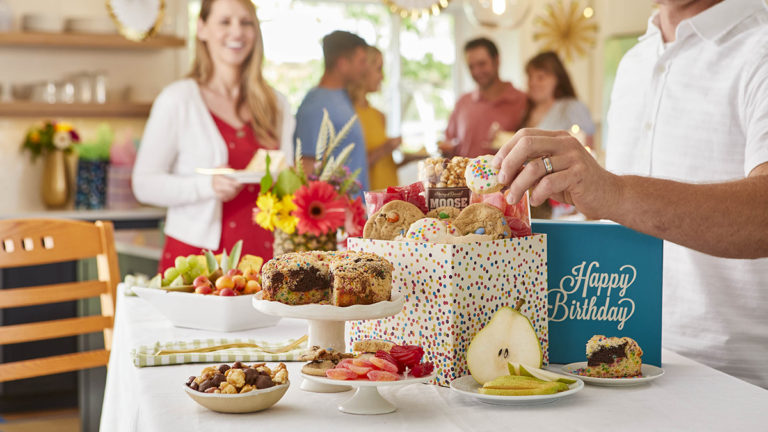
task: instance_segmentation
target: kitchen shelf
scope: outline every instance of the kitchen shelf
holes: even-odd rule
[[[120,102],[101,104],[92,103],[86,104],[51,104],[39,102],[12,102],[8,103],[0,103],[0,118],[5,117],[122,117],[147,118],[151,108],[151,103],[125,102]]]
[[[0,32],[0,47],[57,47],[80,48],[142,49],[183,48],[186,44],[185,40],[175,36],[157,35],[142,42],[136,42],[129,40],[118,34],[74,33],[52,33],[30,32]]]

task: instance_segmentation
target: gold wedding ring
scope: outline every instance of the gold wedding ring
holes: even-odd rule
[[[543,162],[546,173],[546,174],[550,174],[554,171],[552,163],[550,158],[548,157],[542,157],[542,162]]]

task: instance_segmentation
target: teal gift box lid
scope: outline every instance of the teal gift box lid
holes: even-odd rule
[[[661,366],[661,348],[663,241],[611,222],[598,221],[590,222],[534,220],[532,226],[533,233],[547,234],[548,308],[549,346],[550,362],[567,364],[586,360],[586,343],[595,334],[620,337],[625,336],[635,339],[642,349],[644,363]]]

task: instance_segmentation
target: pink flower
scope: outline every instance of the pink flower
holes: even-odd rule
[[[330,184],[320,181],[312,181],[297,190],[293,201],[297,208],[291,214],[298,219],[297,229],[299,234],[309,233],[318,236],[337,230],[345,224],[347,205],[344,198],[339,196],[335,190]]]

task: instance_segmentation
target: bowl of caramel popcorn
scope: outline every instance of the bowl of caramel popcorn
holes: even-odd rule
[[[288,372],[284,363],[280,363],[271,369],[264,363],[258,363],[249,366],[241,362],[236,362],[232,365],[223,364],[218,366],[209,366],[203,369],[200,375],[189,377],[184,387],[185,391],[191,398],[204,407],[213,411],[225,413],[246,413],[259,411],[271,407],[281,399],[289,388]]]

